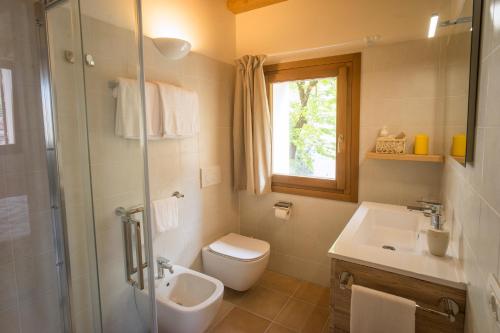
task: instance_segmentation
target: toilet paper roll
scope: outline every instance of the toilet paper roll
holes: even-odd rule
[[[287,208],[281,208],[277,207],[273,210],[275,210],[275,217],[279,219],[288,220],[289,220],[291,213],[291,209]]]

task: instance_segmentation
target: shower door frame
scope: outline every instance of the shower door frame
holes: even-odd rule
[[[47,5],[38,1],[34,3],[35,20],[36,24],[39,57],[40,75],[40,83],[45,143],[45,152],[47,163],[47,168],[49,187],[49,194],[55,251],[59,298],[62,326],[65,332],[72,332],[71,304],[70,295],[71,281],[67,226],[65,211],[64,197],[59,176],[60,173],[58,165],[56,136],[53,109],[52,85],[47,31],[46,30],[46,10],[52,6],[67,0],[56,0]]]
[[[61,313],[61,321],[65,332],[72,332],[71,303],[70,299],[71,279],[67,225],[64,201],[64,190],[59,176],[60,172],[58,162],[54,102],[52,94],[52,85],[49,47],[46,17],[46,11],[51,8],[69,0],[40,0],[34,3],[35,9],[35,17],[38,36],[40,68],[40,84],[42,100],[42,110],[43,114],[51,211],[56,253],[56,262]],[[144,40],[142,18],[142,0],[135,0],[136,25],[138,60],[138,77],[141,101],[140,105],[143,118],[141,143],[143,143],[144,181],[145,204],[144,209],[144,228],[148,230],[145,234],[145,249],[151,263],[153,260],[153,250],[150,217],[150,203],[148,163],[147,124],[145,106]],[[149,288],[151,317],[150,322],[150,328],[152,333],[158,332],[155,292],[154,288]],[[98,329],[102,333],[102,309],[100,297],[99,274],[98,262],[96,265],[98,302],[99,322]],[[83,34],[81,24],[80,0],[76,0],[78,4],[78,22],[80,43],[83,43]],[[154,265],[150,264],[148,268],[148,285],[154,286]],[[87,98],[85,92],[85,71],[83,68],[83,95],[86,109]],[[93,242],[96,247],[95,233],[94,229]],[[81,44],[82,57],[84,52],[83,44]],[[91,170],[89,170],[91,180]],[[95,224],[93,220],[93,228]]]

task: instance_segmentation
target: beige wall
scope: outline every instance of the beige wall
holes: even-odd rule
[[[444,69],[445,86],[444,91],[445,116],[444,121],[444,154],[451,154],[452,139],[455,134],[466,134],[467,123],[469,78],[470,39],[471,35],[470,31],[450,36],[445,42]]]
[[[399,204],[414,204],[419,198],[438,198],[442,167],[438,164],[369,160],[365,158],[366,152],[372,150],[379,130],[385,124],[393,134],[403,130],[409,137],[409,152],[413,147],[413,135],[423,132],[430,136],[432,152],[442,153],[442,122],[443,110],[442,89],[439,60],[441,39],[428,39],[368,48],[364,49],[362,55],[360,153],[359,201],[372,201]],[[358,204],[274,193],[260,198],[245,194],[240,194],[241,233],[264,239],[271,243],[271,269],[326,285],[329,283],[329,262],[326,254],[356,209]],[[290,222],[274,219],[272,205],[279,200],[285,200],[294,202],[294,210]]]
[[[226,0],[143,0],[143,26],[144,34],[149,37],[170,37],[186,39],[191,43],[194,51],[215,59],[232,64],[235,56],[235,16],[226,9]],[[135,27],[135,0],[81,0],[82,13],[117,26],[131,30]]]
[[[239,57],[245,54],[273,54],[328,46],[334,44],[358,41],[369,35],[380,35],[382,43],[390,43],[398,41],[421,39],[426,37],[429,18],[433,12],[439,12],[444,19],[448,10],[449,0],[407,0],[403,2],[396,0],[380,0],[376,1],[368,0],[347,1],[339,0],[289,0],[278,4],[237,15],[236,20],[236,52]]]
[[[496,332],[493,321],[489,315],[486,285],[488,276],[492,273],[498,280],[500,276],[500,181],[498,175],[500,160],[498,153],[498,144],[500,140],[500,119],[498,90],[500,83],[500,43],[499,26],[500,22],[499,11],[500,3],[487,0],[484,4],[483,19],[481,63],[478,108],[478,124],[475,145],[474,163],[468,165],[464,168],[451,158],[447,158],[443,180],[443,197],[447,210],[447,219],[455,224],[454,235],[459,241],[466,278],[468,282],[467,332],[485,333]]]

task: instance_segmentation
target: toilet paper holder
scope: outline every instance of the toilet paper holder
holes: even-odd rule
[[[292,202],[284,201],[277,201],[279,202],[275,203],[273,207],[274,209],[279,208],[284,209],[288,209],[292,208],[293,204]]]

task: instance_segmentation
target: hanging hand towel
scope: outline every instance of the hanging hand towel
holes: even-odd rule
[[[406,333],[415,333],[415,318],[416,304],[414,301],[360,286],[356,285],[352,285],[350,320],[350,333],[387,333],[391,332]]]
[[[163,137],[168,138],[180,138],[193,136],[199,133],[200,129],[198,96],[196,92],[185,89],[161,82],[156,82],[159,88],[160,98],[160,106],[163,117]]]
[[[118,78],[118,85],[114,91],[114,95],[117,99],[116,107],[115,130],[115,135],[130,139],[140,139],[140,124],[141,114],[140,110],[139,87],[136,80],[122,78]],[[149,139],[160,139],[163,133],[162,118],[160,110],[158,87],[152,83],[146,82],[145,89],[147,131]]]
[[[152,202],[153,210],[153,216],[155,223],[156,229],[156,233],[160,233],[177,228],[179,223],[179,219],[178,198],[174,197],[168,197],[170,198],[157,200]]]

